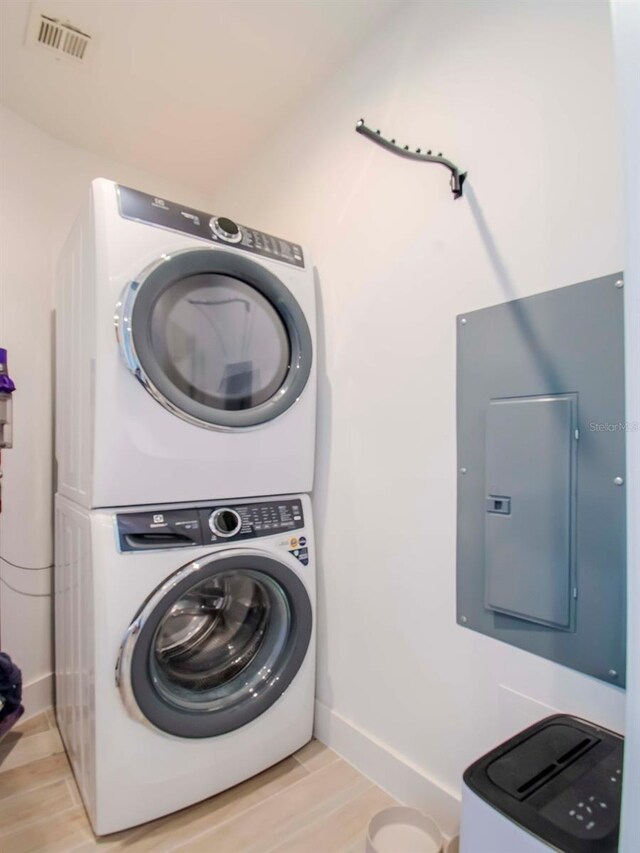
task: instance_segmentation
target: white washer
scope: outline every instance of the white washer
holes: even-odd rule
[[[227,220],[99,179],[93,181],[89,201],[67,241],[59,263],[57,302],[57,438],[58,492],[89,508],[212,499],[222,495],[241,497],[311,491],[313,479],[316,404],[315,329],[316,307],[313,269],[302,247]]]
[[[95,833],[106,834],[154,819],[231,787],[281,760],[308,742],[312,734],[315,672],[315,571],[311,508],[308,496],[289,496],[244,502],[141,507],[133,511],[87,510],[58,495],[56,499],[56,710],[59,727]]]

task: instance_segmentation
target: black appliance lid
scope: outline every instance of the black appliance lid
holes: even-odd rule
[[[463,774],[466,786],[498,811],[527,831],[558,850],[568,853],[616,853],[618,840],[624,739],[620,735],[570,715],[554,715],[535,724],[497,747],[472,764]]]

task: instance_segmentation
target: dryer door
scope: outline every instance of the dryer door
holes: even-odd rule
[[[128,286],[117,309],[117,330],[123,354],[130,369],[159,402],[175,414],[202,427],[229,429],[252,427],[281,415],[298,399],[308,380],[312,359],[312,339],[304,313],[287,287],[270,271],[246,257],[220,250],[188,250],[165,257]]]
[[[236,549],[203,558],[180,569],[149,597],[130,625],[122,645],[117,668],[117,682],[128,712],[172,735],[194,738],[218,736],[243,726],[264,713],[288,687],[305,659],[312,631],[312,607],[304,585],[291,568],[259,551]]]

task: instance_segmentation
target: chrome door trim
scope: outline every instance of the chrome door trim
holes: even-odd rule
[[[139,635],[148,618],[162,600],[179,583],[202,568],[202,563],[198,560],[194,560],[168,577],[146,600],[127,629],[121,644],[115,670],[115,681],[126,709],[130,715],[155,731],[156,727],[151,723],[141,711],[135,699],[131,676],[131,666],[133,655]],[[217,554],[207,555],[204,559],[208,564],[214,560],[220,560],[222,556],[231,554],[230,550]],[[244,549],[233,549],[236,554],[242,553]],[[256,554],[264,554],[256,550]]]

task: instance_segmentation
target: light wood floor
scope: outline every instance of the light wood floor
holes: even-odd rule
[[[28,851],[58,852],[99,850],[172,851],[176,850],[215,853],[362,853],[368,820],[378,810],[395,801],[321,743],[315,740],[276,766],[234,788],[184,810],[136,828],[98,839],[93,834],[81,802],[51,710],[15,727],[0,743],[0,852],[21,853]]]

